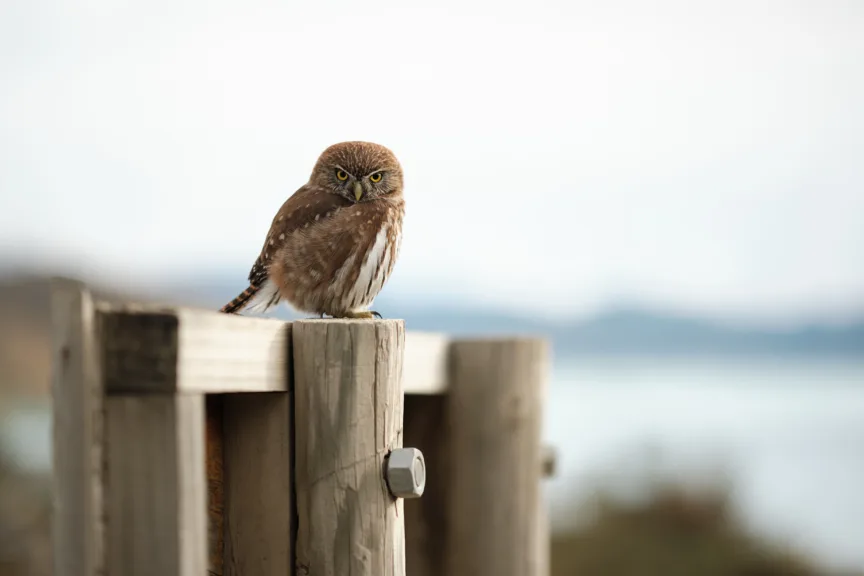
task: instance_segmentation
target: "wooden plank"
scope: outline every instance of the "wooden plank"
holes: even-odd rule
[[[226,394],[224,400],[225,553],[224,576],[289,576],[292,572],[292,563],[294,509],[292,501],[292,450],[291,445],[293,433],[291,399],[288,393]]]
[[[422,497],[405,501],[406,572],[411,576],[438,576],[446,573],[446,537],[448,533],[447,512],[447,483],[449,471],[449,445],[447,399],[445,395],[424,395],[406,394],[404,412],[404,445],[419,448],[423,452],[427,470],[426,486]]]
[[[405,394],[441,394],[447,391],[447,359],[449,340],[446,335],[434,333],[408,331],[405,337],[404,384]]]
[[[93,303],[89,294],[81,283],[59,279],[52,281],[53,364],[52,387],[53,409],[53,457],[54,491],[53,508],[54,576],[93,576],[103,573],[104,562],[103,485],[102,466],[103,446],[102,390],[99,356],[99,343]]]
[[[114,306],[102,305],[100,310],[105,328],[104,380],[108,393],[123,392],[181,392],[220,393],[285,391],[286,376],[290,371],[287,354],[290,323],[272,319],[221,314],[214,311],[182,308],[178,309],[136,305]],[[421,332],[409,332],[406,336],[405,389],[408,394],[441,394],[447,388],[446,368],[448,340],[445,335]]]
[[[447,546],[448,576],[541,576],[543,560],[538,557],[537,531],[541,462],[541,447],[540,443],[543,390],[546,378],[548,349],[544,340],[524,339],[458,341],[451,344],[451,364],[448,412],[450,427],[450,463],[448,510],[449,533]]]
[[[290,370],[288,354],[290,323],[269,319],[253,318],[195,309],[158,309],[133,306],[102,308],[105,348],[104,369],[105,385],[108,393],[179,392],[213,393],[286,391],[287,376]]]
[[[108,573],[129,576],[201,576],[207,572],[207,491],[205,470],[204,423],[204,397],[199,395],[110,396],[106,399],[107,417],[106,437],[107,449],[107,525],[106,540]]]
[[[295,399],[296,479],[298,526],[296,550],[296,576],[405,576],[405,550],[403,500],[390,496],[383,473],[385,458],[392,449],[402,447],[403,402],[402,367],[404,344],[404,323],[400,320],[352,321],[347,320],[295,321],[293,329]]]

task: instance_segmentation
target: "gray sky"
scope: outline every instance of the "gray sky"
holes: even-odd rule
[[[114,0],[3,0],[0,11],[0,253],[50,262],[80,262],[91,272],[114,273],[140,282],[217,267],[237,274],[239,290],[277,208],[307,178],[317,155],[332,142],[354,139],[374,140],[393,148],[405,166],[408,209],[402,253],[387,291],[446,300],[455,297],[537,313],[579,313],[620,298],[704,311],[761,318],[820,313],[841,317],[864,307],[864,4],[855,1],[665,2],[291,2],[188,0],[129,2]]]

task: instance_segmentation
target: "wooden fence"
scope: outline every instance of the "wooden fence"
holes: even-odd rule
[[[402,320],[351,321],[323,320],[282,321],[227,315],[209,311],[97,303],[78,282],[56,281],[52,298],[54,325],[54,576],[204,576],[349,576],[545,576],[548,572],[548,530],[540,483],[549,462],[540,442],[543,395],[549,360],[547,344],[541,339],[450,340],[438,334],[405,332]]]

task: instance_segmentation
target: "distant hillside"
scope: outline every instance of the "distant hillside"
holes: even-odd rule
[[[696,317],[685,317],[638,309],[622,309],[606,312],[585,320],[559,323],[501,313],[482,311],[464,305],[424,307],[383,294],[376,302],[375,308],[387,317],[403,317],[409,330],[446,332],[453,335],[531,334],[547,336],[552,340],[557,358],[580,355],[651,355],[686,356],[729,355],[838,356],[864,358],[864,321],[846,327],[804,326],[788,331],[776,331],[730,328]],[[140,294],[123,294],[109,286],[97,287],[101,293],[116,297],[216,309],[235,295],[241,287],[235,279],[204,279],[199,282],[170,286]],[[299,317],[284,306],[274,316],[289,319]],[[21,292],[22,297],[34,294],[32,284]]]
[[[443,332],[456,335],[527,334],[545,335],[553,341],[556,357],[582,355],[809,355],[859,357],[864,359],[864,320],[846,327],[818,326],[801,326],[794,330],[780,331],[729,328],[699,317],[684,317],[646,310],[623,308],[602,313],[585,320],[560,323],[522,317],[502,312],[482,311],[464,304],[421,306],[385,293],[376,300],[375,308],[387,317],[405,318],[407,329]],[[239,290],[237,280],[226,282],[219,280],[203,285],[177,287],[172,293],[194,296],[194,305],[215,308],[234,297]],[[299,317],[283,306],[275,315],[287,319]]]
[[[803,327],[787,332],[727,328],[699,318],[678,317],[642,310],[623,309],[600,314],[583,321],[560,324],[523,319],[500,314],[480,313],[455,309],[418,309],[405,306],[387,307],[388,315],[405,318],[408,327],[419,330],[442,331],[459,335],[514,333],[544,334],[552,338],[557,356],[586,355],[833,355],[864,357],[864,322],[841,328],[819,326]],[[377,307],[384,309],[387,303]]]

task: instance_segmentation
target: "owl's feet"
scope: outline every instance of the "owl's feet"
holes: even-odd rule
[[[371,319],[376,318],[380,319],[382,318],[381,314],[375,311],[359,310],[361,311],[350,311],[345,313],[345,318],[356,319]]]

